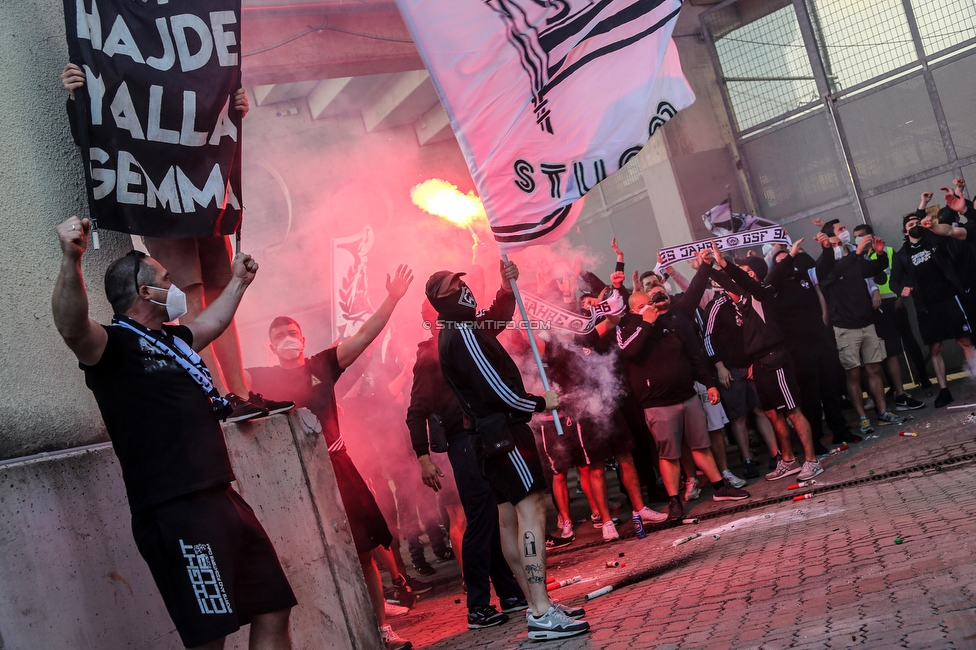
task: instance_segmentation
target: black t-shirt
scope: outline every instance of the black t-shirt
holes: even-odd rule
[[[338,364],[336,347],[331,347],[305,360],[305,364],[296,368],[286,369],[279,366],[250,368],[246,370],[251,375],[251,390],[271,400],[282,400],[293,401],[299,407],[308,408],[320,420],[330,452],[343,448],[339,427],[334,388],[335,384],[344,370]]]
[[[86,375],[86,384],[94,395],[120,463],[131,511],[138,512],[179,496],[232,481],[234,477],[223,436],[209,398],[183,367],[139,334],[117,326],[107,326],[108,341],[101,359],[93,366],[79,365]],[[191,346],[192,334],[186,326],[164,326],[162,333],[152,332],[163,340],[175,335]]]
[[[909,262],[914,268],[915,276],[919,285],[918,297],[922,299],[924,303],[931,305],[952,298],[956,293],[954,288],[948,280],[942,270],[933,258],[933,252],[923,245],[925,240],[913,244],[910,240],[906,242]]]

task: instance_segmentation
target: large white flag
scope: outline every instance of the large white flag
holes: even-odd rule
[[[503,252],[555,240],[570,228],[583,204],[579,199],[598,182],[619,169],[639,151],[656,129],[695,99],[683,75],[671,34],[682,0],[397,0],[398,6],[424,60],[464,154],[497,241]]]

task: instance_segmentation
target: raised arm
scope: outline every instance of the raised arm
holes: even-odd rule
[[[397,304],[406,292],[413,279],[412,271],[405,265],[399,265],[393,278],[387,275],[386,286],[388,296],[372,315],[365,321],[356,334],[339,344],[336,349],[338,365],[344,369],[350,366],[379,334],[387,324]]]
[[[218,297],[193,321],[187,324],[193,335],[193,349],[199,351],[203,349],[224,332],[231,322],[243,296],[247,288],[253,280],[258,269],[258,264],[248,254],[238,253],[233,260],[232,267],[233,275],[229,283]]]
[[[62,254],[62,260],[52,299],[52,309],[55,325],[60,335],[81,363],[91,366],[99,362],[107,345],[108,335],[103,327],[89,317],[89,304],[81,268],[81,258],[87,247],[91,227],[90,220],[73,216],[57,227]]]

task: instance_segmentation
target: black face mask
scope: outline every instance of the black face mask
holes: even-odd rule
[[[923,237],[925,230],[922,226],[916,225],[908,230],[909,237],[916,239],[920,239]]]
[[[429,298],[430,302],[442,319],[452,321],[473,321],[476,317],[476,303],[473,295],[467,285],[462,282],[457,290],[445,296]]]

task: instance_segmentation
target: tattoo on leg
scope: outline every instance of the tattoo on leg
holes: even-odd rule
[[[541,584],[545,582],[544,572],[545,574],[544,564],[526,564],[525,568],[527,580],[530,584]]]
[[[525,557],[536,557],[537,553],[536,548],[536,542],[534,534],[530,531],[526,531],[523,535],[523,552]]]

